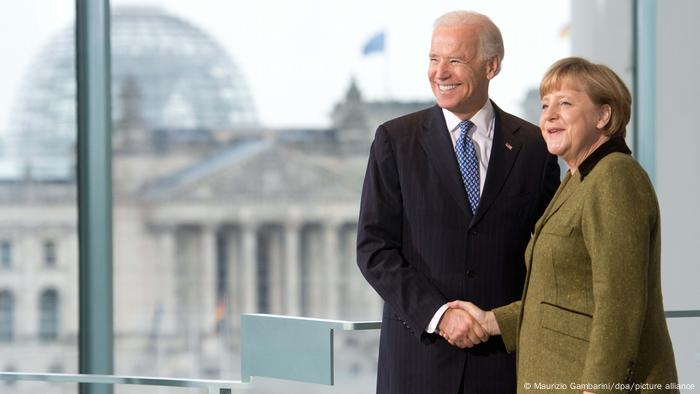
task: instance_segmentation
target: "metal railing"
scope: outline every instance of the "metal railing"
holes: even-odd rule
[[[242,314],[241,319],[241,380],[222,380],[188,379],[110,375],[9,372],[0,372],[0,380],[9,381],[32,381],[121,385],[146,385],[168,387],[199,388],[207,389],[209,394],[231,394],[231,390],[244,388],[252,383],[252,377],[266,377],[329,385],[334,385],[334,360],[333,339],[335,331],[354,331],[379,329],[382,323],[378,321],[359,322],[261,314]],[[700,318],[700,310],[665,311],[666,318]]]
[[[189,379],[127,376],[88,374],[39,373],[9,372],[0,372],[0,380],[11,381],[33,381],[52,382],[75,383],[86,383],[116,385],[145,385],[170,387],[206,388],[210,394],[230,394],[233,387],[237,388],[248,384],[239,381]]]
[[[31,381],[118,385],[148,385],[153,386],[199,388],[207,389],[209,394],[230,394],[233,388],[244,388],[252,383],[252,376],[267,377],[330,385],[334,385],[334,368],[333,335],[335,331],[350,331],[378,329],[381,323],[377,321],[358,322],[262,314],[242,314],[241,319],[241,380],[216,380],[86,374],[39,373],[17,372],[0,372],[0,381]]]

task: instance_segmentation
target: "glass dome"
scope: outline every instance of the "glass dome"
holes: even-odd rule
[[[167,132],[174,137],[191,130],[228,130],[257,127],[258,120],[252,99],[245,81],[237,66],[224,49],[198,28],[183,20],[155,8],[133,7],[117,8],[112,11],[111,28],[112,115],[115,125],[115,134],[119,133],[120,123],[137,122],[139,126],[150,132]],[[5,155],[11,157],[12,166],[21,175],[29,174],[34,178],[61,178],[66,175],[72,178],[74,149],[76,132],[76,102],[74,28],[70,27],[57,34],[39,54],[27,73],[17,100],[5,145]],[[5,174],[9,166],[5,162]]]

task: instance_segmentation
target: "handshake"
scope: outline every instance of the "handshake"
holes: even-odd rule
[[[500,335],[500,329],[492,311],[485,311],[470,302],[456,300],[448,303],[448,308],[444,313],[438,325],[436,332],[452,345],[461,348],[470,348],[480,343],[488,341],[489,337],[495,335]]]

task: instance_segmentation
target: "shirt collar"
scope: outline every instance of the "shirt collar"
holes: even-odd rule
[[[627,145],[623,137],[618,136],[612,138],[601,145],[594,151],[579,165],[578,170],[580,173],[581,180],[583,180],[601,160],[608,155],[612,153],[619,152],[627,154],[631,154],[631,151]]]
[[[493,128],[493,123],[495,120],[495,111],[490,99],[487,99],[484,105],[470,120],[476,127],[474,132],[488,138],[492,138]],[[442,110],[449,131],[451,132],[456,129],[461,121],[456,115],[448,110],[443,108]]]

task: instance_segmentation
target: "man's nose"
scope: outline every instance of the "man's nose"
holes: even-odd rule
[[[438,62],[435,66],[435,77],[439,79],[444,79],[449,78],[450,75],[449,68],[445,62]]]

